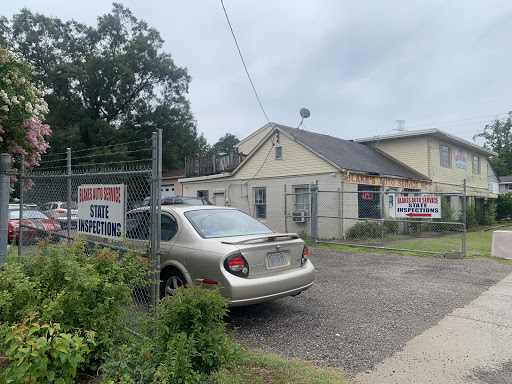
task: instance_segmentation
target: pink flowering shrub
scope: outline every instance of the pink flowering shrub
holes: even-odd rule
[[[12,168],[17,173],[20,163],[21,155],[25,155],[25,167],[28,170],[40,164],[41,156],[50,147],[45,137],[51,134],[50,126],[41,122],[49,110],[41,92],[29,81],[33,71],[29,64],[25,63],[5,49],[0,49],[0,153],[9,153],[12,157]],[[16,175],[11,175],[11,188],[17,179]],[[25,189],[32,187],[33,183],[29,182],[25,185]]]

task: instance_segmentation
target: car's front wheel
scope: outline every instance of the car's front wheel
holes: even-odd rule
[[[160,294],[161,298],[172,296],[175,292],[177,288],[181,287],[186,285],[186,280],[183,274],[176,268],[168,268],[163,271],[161,275]]]

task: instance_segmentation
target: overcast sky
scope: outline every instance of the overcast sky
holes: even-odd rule
[[[475,133],[481,132],[486,124],[497,118],[503,118],[512,107],[512,21],[512,0],[461,1],[431,0],[385,1],[311,0],[223,0],[247,67],[267,116],[273,122],[298,128],[301,121],[300,108],[308,108],[312,115],[304,121],[303,129],[346,139],[392,134],[397,127],[397,120],[405,120],[405,128],[410,131],[437,128],[470,141]],[[187,68],[192,78],[189,97],[199,130],[212,145],[227,132],[243,139],[267,123],[243,66],[220,0],[120,0],[137,17],[158,30],[165,41],[164,50],[172,55],[176,65]],[[9,19],[23,7],[66,21],[71,19],[95,26],[97,16],[107,13],[113,8],[106,0],[73,1],[65,0],[21,0],[3,3],[0,12]]]

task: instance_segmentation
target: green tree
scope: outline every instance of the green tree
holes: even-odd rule
[[[496,218],[499,220],[507,219],[511,217],[512,217],[512,193],[509,192],[508,194],[502,194],[498,195],[496,212]]]
[[[484,147],[492,150],[498,154],[490,160],[499,176],[512,175],[512,137],[511,133],[512,127],[512,110],[505,119],[497,119],[492,123],[485,126],[484,131],[473,136],[473,140],[479,137],[483,137],[486,141]]]
[[[64,22],[57,18],[50,17],[23,9],[12,18],[10,25],[0,19],[0,43],[10,47],[32,64],[38,73],[35,79],[46,92],[46,99],[51,112],[47,118],[54,131],[50,143],[54,153],[63,152],[69,145],[74,150],[102,147],[119,143],[150,138],[152,132],[159,128],[163,128],[163,168],[167,170],[182,167],[184,158],[198,152],[201,144],[198,140],[196,122],[190,109],[189,100],[185,97],[191,79],[186,69],[176,66],[170,54],[162,52],[163,40],[158,31],[139,20],[123,5],[114,2],[112,12],[97,18],[97,27],[92,27],[73,21]],[[146,153],[131,156],[147,157]]]
[[[30,81],[33,70],[31,66],[21,60],[6,49],[0,47],[0,152],[12,154],[13,171],[17,171],[21,160],[21,155],[25,155],[25,167],[29,169],[38,165],[42,155],[48,148],[46,137],[51,133],[50,126],[41,123],[48,111],[48,107],[40,90]],[[16,176],[11,174],[11,188],[16,180]],[[31,187],[30,183],[25,187]]]
[[[218,142],[213,145],[213,151],[216,153],[224,153],[233,152],[234,150],[234,146],[239,143],[240,140],[234,135],[230,134],[231,133],[226,133],[225,135],[218,140]]]

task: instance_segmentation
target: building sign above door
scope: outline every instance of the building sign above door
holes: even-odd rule
[[[384,177],[379,176],[367,175],[350,174],[345,178],[345,182],[350,183],[357,184],[370,185],[390,187],[402,188],[424,190],[430,190],[430,184],[423,182],[407,180]]]

